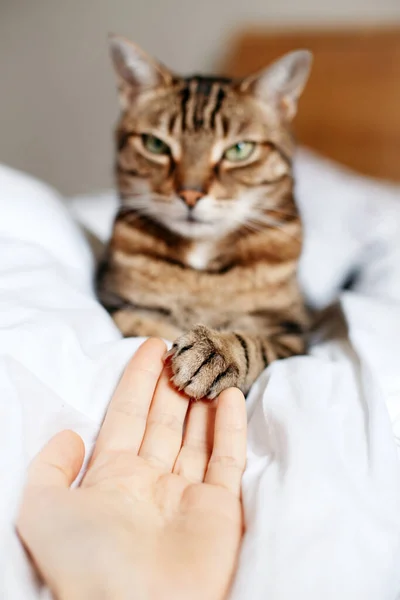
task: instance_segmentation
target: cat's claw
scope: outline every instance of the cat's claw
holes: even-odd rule
[[[198,325],[188,332],[178,338],[168,354],[173,375],[172,382],[178,389],[183,391],[190,397],[197,400],[202,399],[212,400],[225,389],[239,384],[239,369],[230,350],[230,345],[225,334],[214,331],[202,325]]]

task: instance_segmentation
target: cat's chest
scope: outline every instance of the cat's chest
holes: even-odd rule
[[[249,266],[234,266],[222,272],[207,270],[211,254],[207,245],[198,244],[185,259],[187,266],[143,255],[132,256],[125,266],[124,289],[124,296],[134,304],[162,305],[178,315],[185,311],[206,312],[214,313],[224,311],[239,313],[261,308],[275,301],[276,295],[281,293],[283,280],[290,274],[279,266],[260,263]]]
[[[208,241],[205,241],[194,244],[189,250],[186,255],[185,259],[188,266],[193,269],[202,271],[202,270],[206,269],[213,257],[214,253],[214,248],[212,244]]]

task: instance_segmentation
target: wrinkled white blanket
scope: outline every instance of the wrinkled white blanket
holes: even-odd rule
[[[340,294],[338,308],[328,319],[309,356],[282,361],[271,366],[254,386],[248,401],[249,427],[248,464],[243,483],[243,493],[247,528],[231,599],[236,600],[348,600],[395,600],[400,593],[400,467],[395,445],[400,439],[400,190],[358,179],[304,153],[298,157],[299,197],[306,228],[306,245],[301,267],[302,284],[311,302],[323,307],[336,296],[339,284],[357,269],[356,290]],[[122,340],[109,317],[94,298],[91,281],[93,264],[88,245],[55,192],[20,174],[0,166],[0,599],[29,600],[42,597],[12,526],[27,463],[52,433],[64,428],[73,428],[82,435],[89,450],[113,389],[129,356],[139,344],[138,339]],[[77,200],[71,204],[81,221],[104,237],[109,229],[112,198],[106,195],[99,199]],[[346,324],[341,323],[340,309]]]

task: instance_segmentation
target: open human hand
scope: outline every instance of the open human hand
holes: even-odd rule
[[[86,598],[153,600],[161,599],[221,600],[226,597],[233,576],[243,530],[240,490],[246,451],[246,413],[243,395],[236,389],[224,390],[217,403],[192,403],[170,385],[168,369],[163,368],[164,342],[151,338],[141,346],[128,365],[109,406],[86,473],[79,488],[69,488],[81,468],[84,456],[84,446],[80,436],[70,431],[59,433],[46,445],[30,466],[17,525],[18,532],[43,578],[58,599],[64,600]]]

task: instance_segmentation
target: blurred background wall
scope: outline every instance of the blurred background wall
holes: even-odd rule
[[[112,178],[112,129],[117,113],[117,104],[112,73],[107,50],[107,33],[111,31],[128,36],[177,71],[211,70],[224,54],[230,34],[241,27],[254,24],[266,26],[308,26],[368,23],[400,23],[400,0],[0,0],[0,161],[33,174],[47,181],[66,194],[95,190],[110,185]]]

